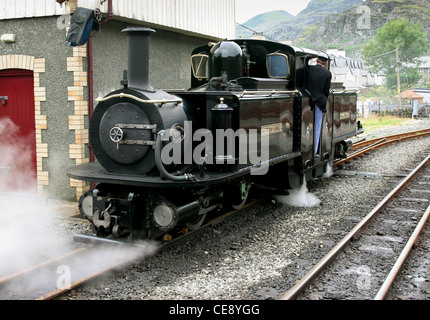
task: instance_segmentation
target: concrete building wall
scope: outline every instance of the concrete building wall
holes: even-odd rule
[[[52,192],[62,195],[70,193],[69,180],[64,174],[64,168],[75,163],[69,158],[68,145],[74,141],[68,130],[68,116],[73,112],[72,107],[67,98],[67,87],[73,82],[72,75],[65,70],[67,58],[72,55],[73,50],[67,46],[58,45],[64,42],[64,32],[57,32],[56,25],[56,18],[40,18],[16,20],[0,20],[0,29],[2,33],[16,34],[16,43],[6,43],[0,42],[0,59],[4,62],[0,65],[0,70],[7,69],[32,69],[24,64],[6,63],[17,57],[27,57],[27,61],[34,60],[35,99],[36,123],[37,174],[39,191],[44,192]]]
[[[191,75],[190,58],[192,50],[196,47],[206,44],[208,40],[180,34],[163,30],[155,29],[156,33],[151,35],[150,46],[150,70],[149,79],[150,83],[154,88],[161,89],[189,89],[191,81]],[[94,91],[95,97],[102,96],[113,90],[119,89],[123,74],[123,70],[127,68],[127,44],[126,35],[120,31],[133,24],[116,21],[112,21],[103,26],[101,30],[93,33],[93,48],[94,70],[95,76]]]

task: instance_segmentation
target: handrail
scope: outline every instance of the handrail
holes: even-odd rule
[[[169,100],[165,99],[159,100],[144,100],[137,97],[133,95],[124,93],[120,93],[118,94],[110,95],[110,96],[103,98],[99,98],[95,99],[98,103],[107,101],[112,99],[119,98],[127,98],[132,99],[141,103],[150,104],[159,104],[163,105],[169,103],[174,103],[177,105],[183,102],[183,100],[181,99]]]
[[[241,98],[245,96],[245,95],[260,94],[268,94],[271,96],[275,94],[295,94],[299,93],[299,90],[285,91],[278,91],[274,90],[266,91],[247,91],[245,90],[240,96]]]
[[[357,93],[358,91],[359,90],[352,89],[336,90],[332,90],[334,89],[330,90],[334,93],[348,93],[346,92]]]

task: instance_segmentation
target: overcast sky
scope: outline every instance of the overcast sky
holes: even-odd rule
[[[253,17],[259,14],[277,10],[284,10],[291,14],[295,16],[301,11],[306,8],[310,0],[236,0],[236,22],[243,23],[247,21]]]

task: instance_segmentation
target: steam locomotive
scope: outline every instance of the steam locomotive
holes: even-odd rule
[[[333,83],[323,124],[318,153],[314,152],[314,120],[309,91],[305,90],[306,68],[320,56],[330,57],[325,53],[264,40],[242,39],[212,43],[196,48],[191,54],[191,88],[185,91],[163,91],[154,89],[149,82],[149,46],[152,29],[140,27],[130,27],[122,31],[127,34],[128,67],[121,82],[121,88],[97,100],[98,104],[90,121],[90,143],[98,161],[69,168],[67,173],[70,178],[97,183],[94,189],[82,195],[78,205],[82,213],[93,225],[97,235],[93,238],[110,240],[118,238],[132,240],[153,239],[176,233],[199,229],[210,217],[232,209],[242,208],[251,192],[283,194],[311,179],[323,175],[334,159],[343,157],[351,144],[350,138],[364,131],[356,117],[356,92],[344,90],[341,85]]]

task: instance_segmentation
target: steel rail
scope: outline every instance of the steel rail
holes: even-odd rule
[[[81,286],[86,283],[108,272],[113,270],[130,262],[130,259],[126,259],[119,262],[109,266],[103,269],[91,274],[76,281],[67,286],[64,287],[49,293],[43,296],[36,299],[37,300],[51,300],[57,297],[69,292],[74,289]]]
[[[349,243],[370,221],[373,217],[383,209],[411,180],[413,180],[420,170],[426,166],[430,161],[430,155],[425,160],[420,163],[408,176],[404,179],[377,205],[337,244],[304,276],[286,293],[281,298],[281,300],[292,300],[309,285],[311,281],[315,279],[321,271],[331,263],[336,257]]]
[[[30,267],[21,271],[16,272],[12,274],[0,278],[0,287],[21,277],[28,275],[32,272],[38,271],[37,270],[50,265],[67,258],[87,250],[90,247],[85,247],[87,248],[81,248],[70,252],[58,257],[49,260]]]
[[[344,159],[339,160],[335,162],[334,162],[333,166],[338,166],[352,160],[353,159],[362,155],[377,148],[377,147],[381,147],[383,143],[387,142],[386,139],[387,138],[382,138],[370,145],[365,148],[355,152],[351,154]],[[390,143],[392,142],[391,140]]]
[[[8,275],[4,277],[0,278],[0,288],[14,281],[21,279],[22,277],[31,276],[31,272],[36,272],[41,269],[49,266],[60,261],[74,256],[96,247],[94,246],[90,246],[88,247],[82,248],[72,251],[61,256],[38,264],[18,272]],[[54,291],[46,294],[40,297],[35,300],[51,300],[76,288],[98,277],[107,272],[124,265],[130,262],[130,259],[124,259],[98,271],[93,273],[78,280],[69,285]]]
[[[119,267],[126,265],[134,259],[124,259],[109,266],[103,269],[93,273],[74,282],[69,285],[49,293],[35,300],[51,300],[56,298],[69,292],[74,289],[78,288],[86,283],[91,281],[102,275]],[[187,236],[196,234],[213,225],[229,217],[231,217],[237,213],[251,206],[255,205],[259,201],[257,200],[244,205],[242,209],[234,210],[230,211],[209,221],[203,226],[199,229],[195,231],[190,232],[178,238],[165,243],[158,249],[162,250],[162,247],[166,248],[171,246],[178,242],[183,241]],[[115,246],[115,243],[111,244]]]
[[[419,137],[428,133],[430,133],[430,129],[423,129],[425,130],[420,130],[409,132],[383,137],[376,138],[369,140],[359,141],[355,143],[354,144],[353,149],[366,146],[370,144],[373,144],[381,139],[393,139],[410,136]]]
[[[359,156],[368,152],[387,145],[411,139],[425,137],[430,135],[430,129],[425,129],[427,130],[423,130],[390,136],[384,137],[362,142],[355,144],[353,148],[356,149],[362,146],[366,146],[365,148],[357,151],[351,154],[346,158],[334,162],[333,166],[337,166],[345,163]]]
[[[378,138],[370,140],[361,141],[353,144],[353,146],[352,150],[356,150],[362,148],[369,147],[387,140],[387,138],[385,137],[380,137],[382,138]]]
[[[375,300],[383,300],[386,296],[391,288],[393,283],[405,261],[418,239],[421,232],[424,227],[430,216],[430,205],[424,214],[407,243],[405,247],[402,251],[393,267],[381,287],[374,299]]]

